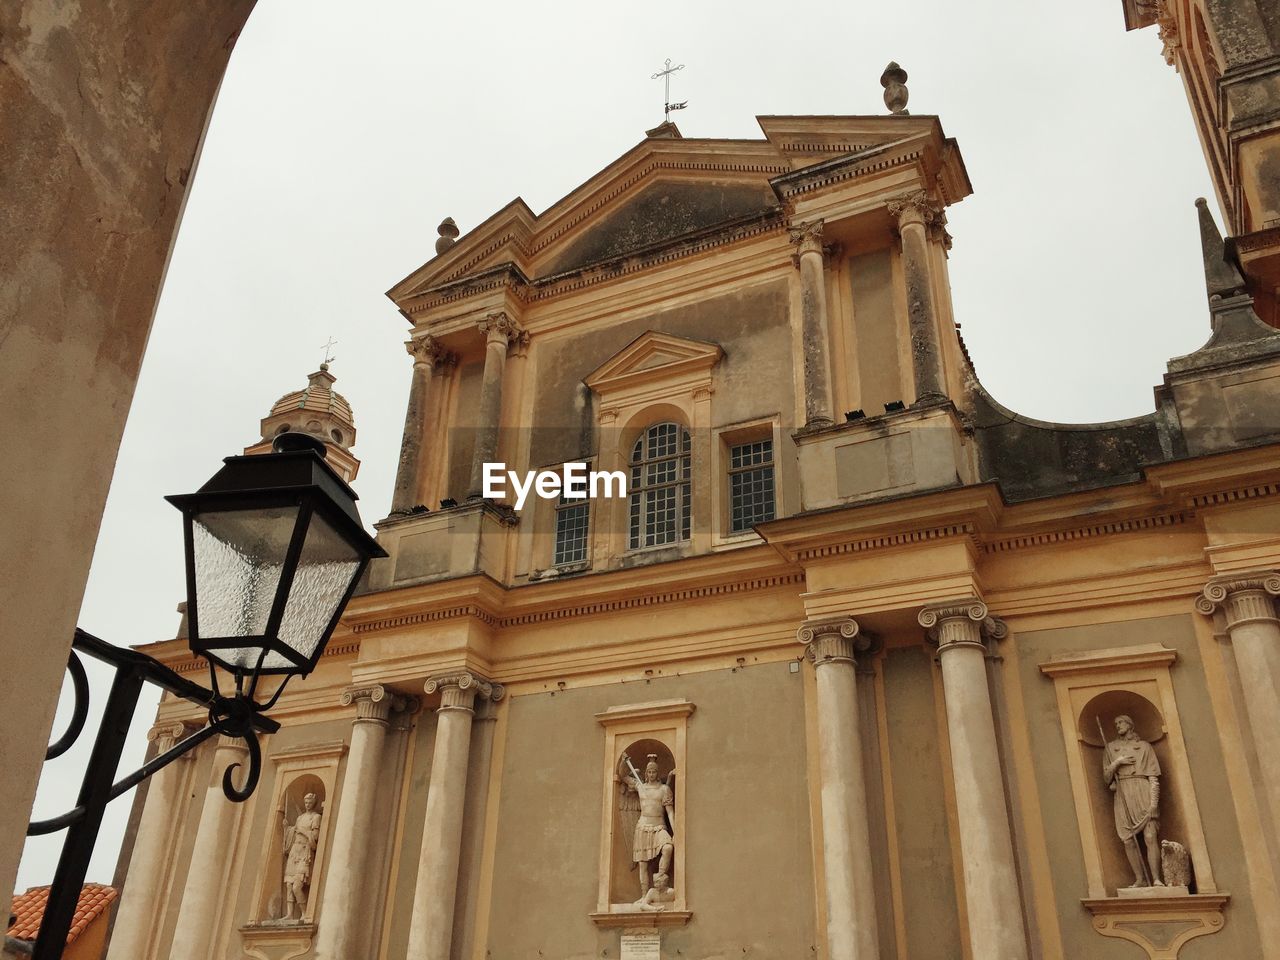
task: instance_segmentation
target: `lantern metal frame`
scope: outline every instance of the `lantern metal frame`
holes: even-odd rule
[[[277,439],[273,453],[225,458],[223,467],[195,494],[166,497],[183,511],[191,652],[209,660],[210,687],[193,682],[143,652],[113,645],[77,628],[67,666],[74,699],[68,728],[46,748],[46,761],[65,754],[84,731],[89,705],[89,686],[81,654],[112,666],[114,674],[75,806],[57,817],[29,822],[28,837],[67,831],[32,953],[34,960],[61,960],[107,804],[217,734],[246,742],[248,761],[236,786],[237,761],[223,770],[222,791],[231,802],[245,802],[255,791],[263,764],[258,735],[278,732],[280,723],[264,714],[276,703],[291,677],[312,672],[371,558],[388,555],[362,527],[355,505],[356,495],[323,459],[324,445],[310,437],[287,435]],[[216,655],[231,644],[199,637],[192,522],[203,508],[259,510],[282,504],[299,508],[265,636],[239,646],[260,648],[256,668],[246,669]],[[310,656],[301,656],[277,637],[312,517],[319,515],[356,551],[356,568]],[[207,710],[208,723],[118,780],[117,769],[142,690],[147,682]],[[284,674],[282,682],[263,704],[255,699],[262,674]],[[278,652],[289,661],[289,668],[261,669],[267,653]],[[219,665],[234,676],[234,692],[224,695],[218,684]]]

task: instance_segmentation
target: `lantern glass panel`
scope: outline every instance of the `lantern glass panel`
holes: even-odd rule
[[[198,514],[191,520],[197,600],[197,628],[201,639],[244,637],[255,645],[241,650],[227,649],[219,656],[233,666],[254,667],[258,654],[257,642],[265,632],[279,584],[282,569],[300,509],[295,505],[247,510],[214,511]]]
[[[362,565],[362,554],[318,512],[312,515],[280,626],[279,639],[308,661],[314,656],[338,608]],[[288,662],[277,653],[268,653],[263,665],[265,669],[287,666]]]

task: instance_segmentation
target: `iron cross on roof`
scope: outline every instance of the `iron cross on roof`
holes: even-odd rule
[[[322,364],[326,365],[332,362],[335,358],[332,354],[332,347],[336,345],[337,341],[330,337],[325,345],[321,346],[324,353],[324,359],[322,360]]]
[[[670,102],[670,75],[685,68],[684,64],[672,67],[672,62],[669,58],[665,60],[665,69],[652,75],[651,79],[664,78],[664,122],[669,122],[670,111],[687,108],[688,100],[675,103]]]

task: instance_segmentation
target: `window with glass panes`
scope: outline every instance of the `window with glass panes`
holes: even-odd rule
[[[553,564],[557,566],[581,562],[586,559],[590,502],[588,499],[568,499],[562,494],[557,504],[556,511],[555,542]]]
[[[756,524],[774,519],[775,513],[775,500],[773,442],[771,438],[758,440],[731,446],[729,452],[730,528],[733,533],[748,531]]]
[[[629,545],[631,549],[675,543],[689,539],[691,526],[690,437],[687,430],[675,422],[664,422],[648,427],[634,445],[630,462]]]

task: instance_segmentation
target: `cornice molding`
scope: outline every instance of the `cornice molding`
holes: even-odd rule
[[[528,281],[512,263],[471,278],[464,278],[419,291],[406,298],[410,303],[405,309],[412,316],[437,307],[479,296],[504,286],[510,286],[512,294],[524,303],[546,300],[700,254],[712,249],[786,229],[785,213],[778,209],[686,234],[569,272]]]
[[[674,603],[802,584],[805,579],[803,572],[770,575],[746,579],[737,579],[684,588],[658,590],[621,598],[609,598],[501,616],[475,604],[459,604],[442,608],[364,621],[353,626],[355,633],[364,634],[395,628],[454,619],[475,618],[492,627],[503,629],[598,615],[666,603]]]
[[[996,536],[981,539],[981,549],[984,554],[998,554],[1025,548],[1131,532],[1143,531],[1187,523],[1194,516],[1188,511],[1179,511],[1170,513],[1112,521],[1082,526],[1002,537]]]
[[[855,155],[837,158],[784,174],[771,181],[776,193],[783,199],[788,199],[870,173],[878,172],[901,166],[914,165],[924,157],[925,151],[923,147],[894,155],[884,155],[891,149],[918,137],[914,136],[873,148],[876,152],[868,156]]]
[[[1274,483],[1263,483],[1204,493],[1195,495],[1189,498],[1189,502],[1195,509],[1216,506],[1244,500],[1256,499],[1274,496],[1280,493],[1280,482]]]
[[[802,562],[833,557],[851,553],[857,553],[904,546],[913,544],[957,538],[966,538],[978,544],[976,524],[963,522],[914,529],[865,537],[797,550],[794,555],[796,560]]]
[[[786,224],[784,211],[778,209],[679,236],[652,246],[631,251],[612,259],[588,265],[580,270],[541,278],[535,282],[529,296],[530,301],[541,301],[620,278],[658,266],[697,255],[709,250],[784,229]]]

